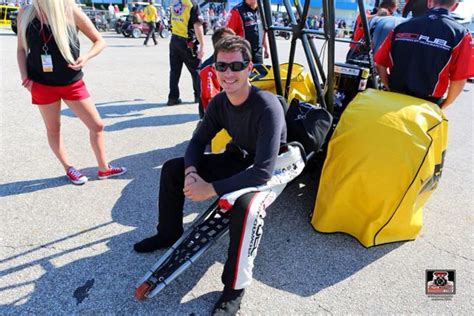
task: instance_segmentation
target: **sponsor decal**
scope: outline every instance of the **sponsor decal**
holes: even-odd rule
[[[270,191],[262,200],[258,206],[257,215],[253,224],[250,242],[248,252],[248,257],[252,257],[256,256],[257,249],[259,245],[263,231],[264,220],[263,220],[266,215],[266,207],[272,203],[276,199],[276,195],[274,192]]]
[[[426,270],[425,276],[426,276],[425,284],[426,288],[426,294],[434,300],[450,300],[456,292],[455,281],[456,283],[456,270],[437,269],[435,270]]]
[[[421,34],[413,33],[397,33],[395,36],[395,41],[405,41],[412,42],[424,45],[426,45],[438,48],[445,50],[451,50],[451,46],[449,46],[446,40]]]
[[[432,176],[428,179],[426,181],[422,181],[422,187],[419,194],[429,191],[435,190],[438,185],[439,182],[442,174],[443,166],[444,164],[446,151],[443,151],[442,156],[442,158],[440,164],[435,165],[434,171]]]
[[[337,73],[353,76],[359,76],[360,70],[360,69],[348,67],[343,67],[335,65],[334,67],[334,71]]]
[[[180,16],[185,11],[186,7],[186,5],[181,2],[183,1],[179,0],[173,3],[173,12],[176,16]]]

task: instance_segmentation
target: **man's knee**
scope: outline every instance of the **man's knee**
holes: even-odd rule
[[[250,192],[241,196],[235,201],[233,209],[238,209],[243,210],[245,211],[249,206],[257,192]]]
[[[167,161],[163,164],[161,176],[162,178],[165,177],[171,179],[173,179],[177,177],[181,177],[184,178],[184,160],[183,156],[178,158],[174,158]]]

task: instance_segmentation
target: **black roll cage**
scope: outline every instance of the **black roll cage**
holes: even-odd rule
[[[283,4],[288,15],[290,23],[289,26],[274,25],[272,15],[271,4],[271,0],[257,0],[263,25],[268,35],[268,42],[271,56],[277,94],[284,96],[287,100],[291,81],[292,69],[294,61],[297,41],[301,40],[305,55],[309,66],[309,70],[314,83],[317,99],[319,104],[333,115],[334,93],[334,75],[335,53],[335,41],[342,42],[351,43],[352,41],[348,39],[336,38],[335,33],[335,0],[322,0],[322,5],[324,21],[324,25],[323,30],[317,30],[309,29],[307,21],[310,4],[310,0],[292,0],[293,6],[297,9],[294,14],[290,0],[283,0]],[[284,91],[282,90],[281,77],[279,66],[279,55],[277,49],[275,35],[275,31],[283,31],[292,33],[290,51],[288,62],[288,71]],[[357,0],[365,39],[365,44],[371,48],[371,40],[366,12],[363,0]],[[313,37],[319,39],[327,40],[327,73],[325,73],[323,64],[316,48]],[[374,68],[372,54],[372,50],[370,53],[371,73],[374,74]],[[370,80],[375,80],[373,74]]]

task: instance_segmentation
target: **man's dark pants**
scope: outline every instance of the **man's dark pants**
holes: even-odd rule
[[[192,50],[187,47],[187,39],[174,35],[172,35],[170,42],[170,56],[169,54],[170,62],[170,90],[168,98],[170,100],[178,100],[180,96],[179,86],[178,86],[183,64],[184,62],[192,77],[194,96],[196,100],[200,98],[200,84],[198,71],[198,67],[201,61],[197,56],[193,56]]]
[[[252,54],[252,62],[255,64],[263,64],[263,51],[262,47],[260,47],[256,49],[253,49]]]
[[[159,214],[158,233],[163,239],[171,242],[176,240],[183,234],[183,209],[185,197],[183,192],[184,182],[184,157],[168,160],[163,166],[160,179],[159,202]],[[240,251],[243,234],[248,234],[251,228],[252,223],[248,223],[247,213],[252,200],[256,193],[249,193],[239,198],[230,212],[231,212],[230,230],[230,243],[228,251],[228,256],[222,276],[222,281],[227,288],[235,288],[236,282],[236,275],[239,270],[249,268],[239,266],[238,257]],[[225,152],[221,154],[216,154],[204,155],[200,163],[197,167],[198,173],[205,181],[210,182],[227,178],[245,169],[252,164],[252,160],[247,158],[245,159],[235,153]],[[261,221],[263,227],[263,219],[258,219]]]
[[[157,39],[156,41],[155,34],[156,24],[153,22],[147,22],[149,28],[149,32],[148,32],[145,40],[144,45],[147,45],[148,41],[150,37],[151,36],[155,45],[157,44]]]

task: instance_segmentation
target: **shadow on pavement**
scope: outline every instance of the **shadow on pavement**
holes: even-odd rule
[[[139,303],[133,297],[135,284],[163,253],[137,254],[131,249],[135,242],[156,232],[158,191],[161,166],[168,159],[185,153],[186,141],[171,148],[164,148],[117,159],[112,164],[129,166],[130,170],[126,177],[132,180],[122,191],[111,212],[113,220],[43,245],[36,245],[31,249],[0,261],[3,267],[7,262],[9,269],[1,270],[0,274],[19,282],[0,287],[0,295],[7,295],[10,290],[25,293],[23,297],[13,297],[7,305],[0,306],[0,314],[11,313],[77,312],[82,313],[146,313],[152,311],[160,314],[177,313],[202,313],[210,310],[219,296],[218,292],[207,293],[199,297],[194,297],[192,290],[209,268],[217,262],[223,263],[227,254],[228,237],[222,239],[170,285],[158,297]],[[313,208],[318,176],[313,173],[306,173],[291,184],[267,211],[264,233],[255,264],[254,279],[274,288],[305,297],[313,295],[330,286],[339,283],[398,247],[400,243],[366,249],[351,237],[343,235],[324,235],[315,233],[309,223],[309,214]],[[207,208],[208,202],[185,204],[185,222],[189,225],[192,215]],[[111,236],[102,230],[121,226],[121,232]],[[191,292],[191,300],[181,304],[183,298]],[[81,241],[73,242],[77,236],[83,237]],[[30,259],[21,258],[28,254]]]
[[[176,125],[198,120],[198,116],[195,114],[174,114],[172,115],[167,115],[157,116],[135,119],[128,120],[119,122],[105,127],[105,131],[118,131],[130,128],[159,126]]]
[[[198,120],[198,114],[173,114],[126,120],[105,126],[105,132],[118,131],[130,128],[175,125]],[[37,179],[20,181],[0,184],[0,197],[23,194],[58,187],[65,185],[71,185],[65,176],[60,176],[51,178]],[[161,103],[129,104],[103,106],[107,104],[114,104],[118,103],[129,102],[128,100],[104,103],[101,103],[98,109],[100,114],[103,119],[111,118],[130,117],[135,117],[145,115],[138,112],[153,108],[167,106]],[[97,180],[96,175],[97,170],[93,167],[83,168],[79,170],[89,177],[89,181]],[[75,117],[74,113],[69,109],[63,109],[61,112],[64,116]],[[125,174],[121,179],[128,179],[129,174]]]
[[[313,295],[324,289],[340,282],[402,245],[404,243],[397,243],[375,247],[367,249],[351,236],[343,234],[321,234],[316,232],[310,224],[310,215],[313,211],[318,182],[313,174],[305,174],[287,187],[283,193],[267,213],[264,234],[255,263],[256,268],[254,274],[255,279],[275,288],[305,297]]]
[[[159,178],[162,163],[175,156],[183,155],[187,143],[183,142],[173,147],[160,149],[121,158],[110,162],[117,165],[126,165],[130,171],[120,179],[132,179],[122,191],[111,212],[112,220],[41,245],[25,245],[29,250],[21,251],[0,261],[0,274],[2,278],[9,276],[10,283],[2,282],[0,288],[0,294],[4,303],[12,290],[24,296],[7,299],[9,303],[0,306],[0,314],[14,313],[61,313],[65,311],[84,312],[100,312],[120,311],[121,304],[128,303],[136,305],[135,311],[139,311],[140,304],[133,299],[134,287],[136,281],[158,257],[157,253],[141,257],[132,251],[133,243],[154,231],[157,219],[156,208]],[[146,226],[147,232],[139,231]],[[91,215],[95,211],[91,208]],[[117,233],[118,226],[121,232]]]
[[[129,103],[117,105],[117,103],[122,103],[125,101],[117,101],[115,102],[100,103],[96,104],[98,111],[102,119],[114,118],[127,117],[132,117],[143,116],[144,114],[138,112],[150,109],[167,106],[165,103]],[[61,112],[61,115],[72,117],[76,117],[74,113],[68,108],[64,108]]]
[[[64,176],[60,176],[58,177],[29,180],[0,184],[0,197],[29,193],[37,191],[42,190],[48,189],[70,184],[69,180]]]
[[[133,119],[118,122],[105,127],[105,131],[118,131],[130,128],[142,127],[163,126],[181,124],[198,120],[199,118],[197,114],[174,114],[170,115],[164,115]],[[166,107],[166,103],[129,103],[117,105],[117,103],[126,102],[128,101],[118,101],[114,102],[110,102],[97,104],[97,108],[100,115],[104,120],[114,118],[128,118],[145,116],[145,114],[140,112],[150,109],[160,107]],[[61,114],[70,117],[75,117],[75,114],[68,108],[61,110]],[[189,102],[183,102],[182,105],[193,104]]]

